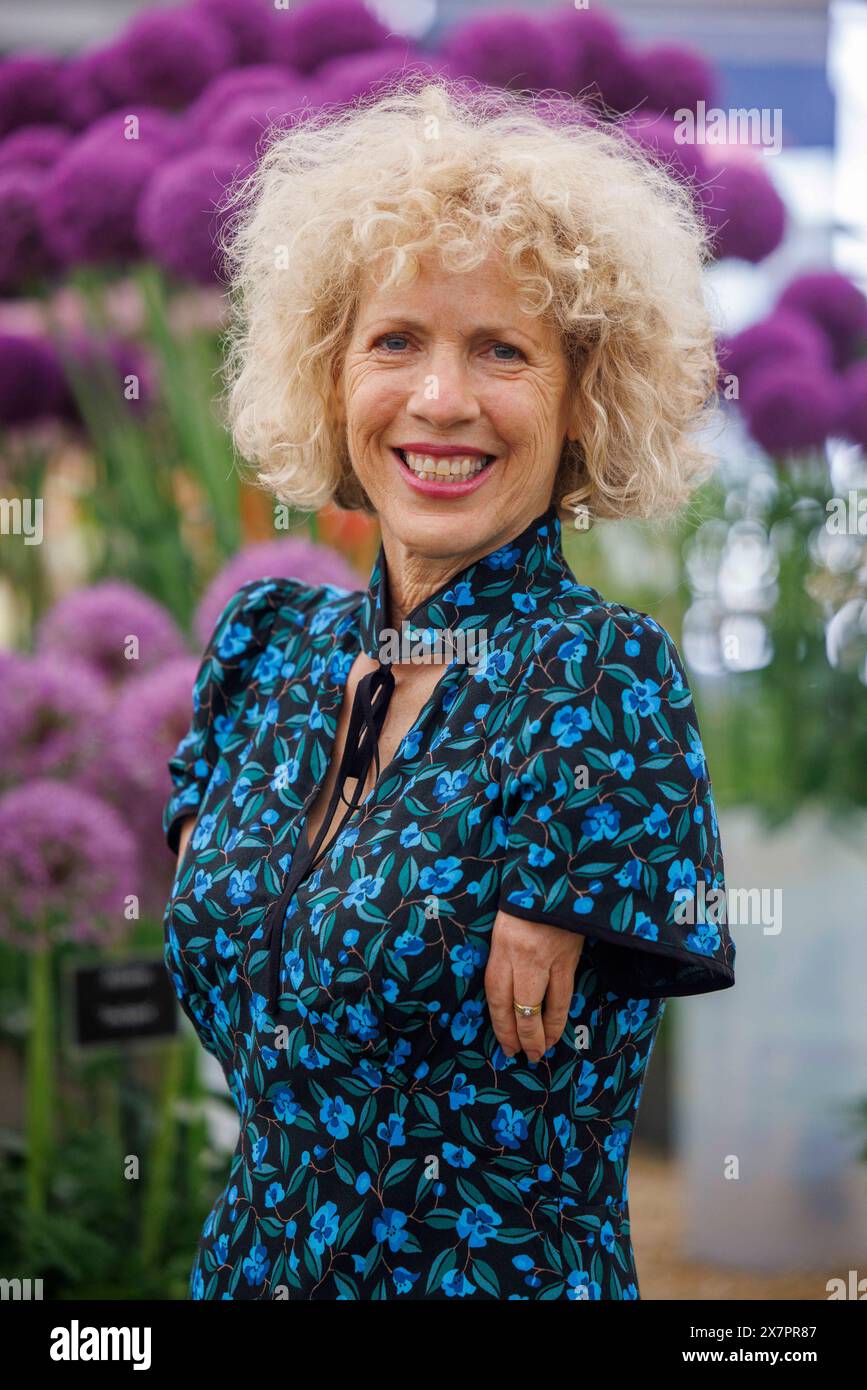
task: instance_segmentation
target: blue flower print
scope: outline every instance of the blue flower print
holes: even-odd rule
[[[495,1115],[492,1124],[493,1130],[498,1142],[505,1147],[514,1150],[518,1150],[527,1138],[529,1132],[526,1120],[521,1110],[515,1110],[509,1103],[500,1106]]]
[[[309,1241],[311,1248],[320,1256],[324,1254],[326,1248],[332,1245],[338,1236],[339,1224],[338,1210],[335,1203],[328,1201],[315,1211],[311,1219]]]
[[[459,1217],[456,1226],[457,1234],[468,1242],[471,1249],[483,1248],[490,1239],[496,1239],[496,1228],[502,1224],[502,1218],[487,1204],[480,1204],[474,1209],[464,1208]]]
[[[446,896],[458,885],[463,877],[463,871],[460,860],[455,856],[451,856],[445,859],[437,859],[433,867],[427,866],[422,869],[419,879],[419,885],[424,891]]]
[[[623,710],[628,714],[636,714],[642,717],[647,717],[658,712],[661,707],[661,701],[659,697],[659,685],[653,679],[649,678],[643,681],[636,681],[633,686],[624,690],[622,694],[622,702]]]
[[[373,1222],[373,1232],[375,1240],[381,1244],[386,1243],[392,1252],[396,1253],[402,1249],[408,1240],[408,1233],[406,1229],[407,1218],[405,1213],[396,1209],[384,1208],[380,1217]]]
[[[590,717],[586,709],[578,706],[566,705],[559,708],[556,713],[552,725],[552,735],[561,747],[570,748],[581,741],[585,732],[592,727]]]

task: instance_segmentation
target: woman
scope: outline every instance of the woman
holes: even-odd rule
[[[561,518],[658,514],[682,501],[705,460],[691,435],[712,393],[716,370],[701,288],[702,233],[687,193],[614,135],[585,124],[571,106],[534,108],[515,95],[474,95],[440,84],[405,87],[344,116],[324,116],[279,135],[244,191],[228,247],[236,278],[230,409],[237,444],[278,498],[312,508],[330,499],[376,513],[383,541],[367,589],[359,594],[277,577],[244,585],[221,614],[196,680],[192,725],[170,763],[174,786],[164,825],[180,863],[166,916],[167,959],[182,1005],[224,1070],[241,1118],[230,1176],[205,1224],[190,1283],[193,1297],[263,1299],[637,1299],[626,1170],[638,1098],[666,998],[732,986],[734,950],[723,916],[703,909],[725,885],[712,793],[687,680],[672,639],[651,617],[606,600],[572,573],[561,552]]]

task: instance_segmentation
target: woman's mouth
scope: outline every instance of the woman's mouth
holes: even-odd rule
[[[412,484],[429,495],[463,495],[483,482],[496,459],[495,455],[473,455],[433,456],[397,449],[392,450],[400,462],[403,476]]]

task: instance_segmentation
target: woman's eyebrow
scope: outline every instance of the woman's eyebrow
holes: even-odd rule
[[[507,339],[514,336],[522,337],[538,348],[541,343],[525,329],[510,325],[494,323],[474,326],[466,336],[471,339],[486,338]],[[397,314],[393,316],[384,316],[366,325],[365,332],[383,331],[387,328],[394,332],[405,329],[421,333],[429,333],[429,326],[420,320]]]

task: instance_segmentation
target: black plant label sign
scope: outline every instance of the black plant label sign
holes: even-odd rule
[[[135,959],[90,966],[76,966],[71,973],[72,1042],[77,1047],[136,1044],[149,1040],[176,1036],[178,1020],[175,996],[163,960]]]

